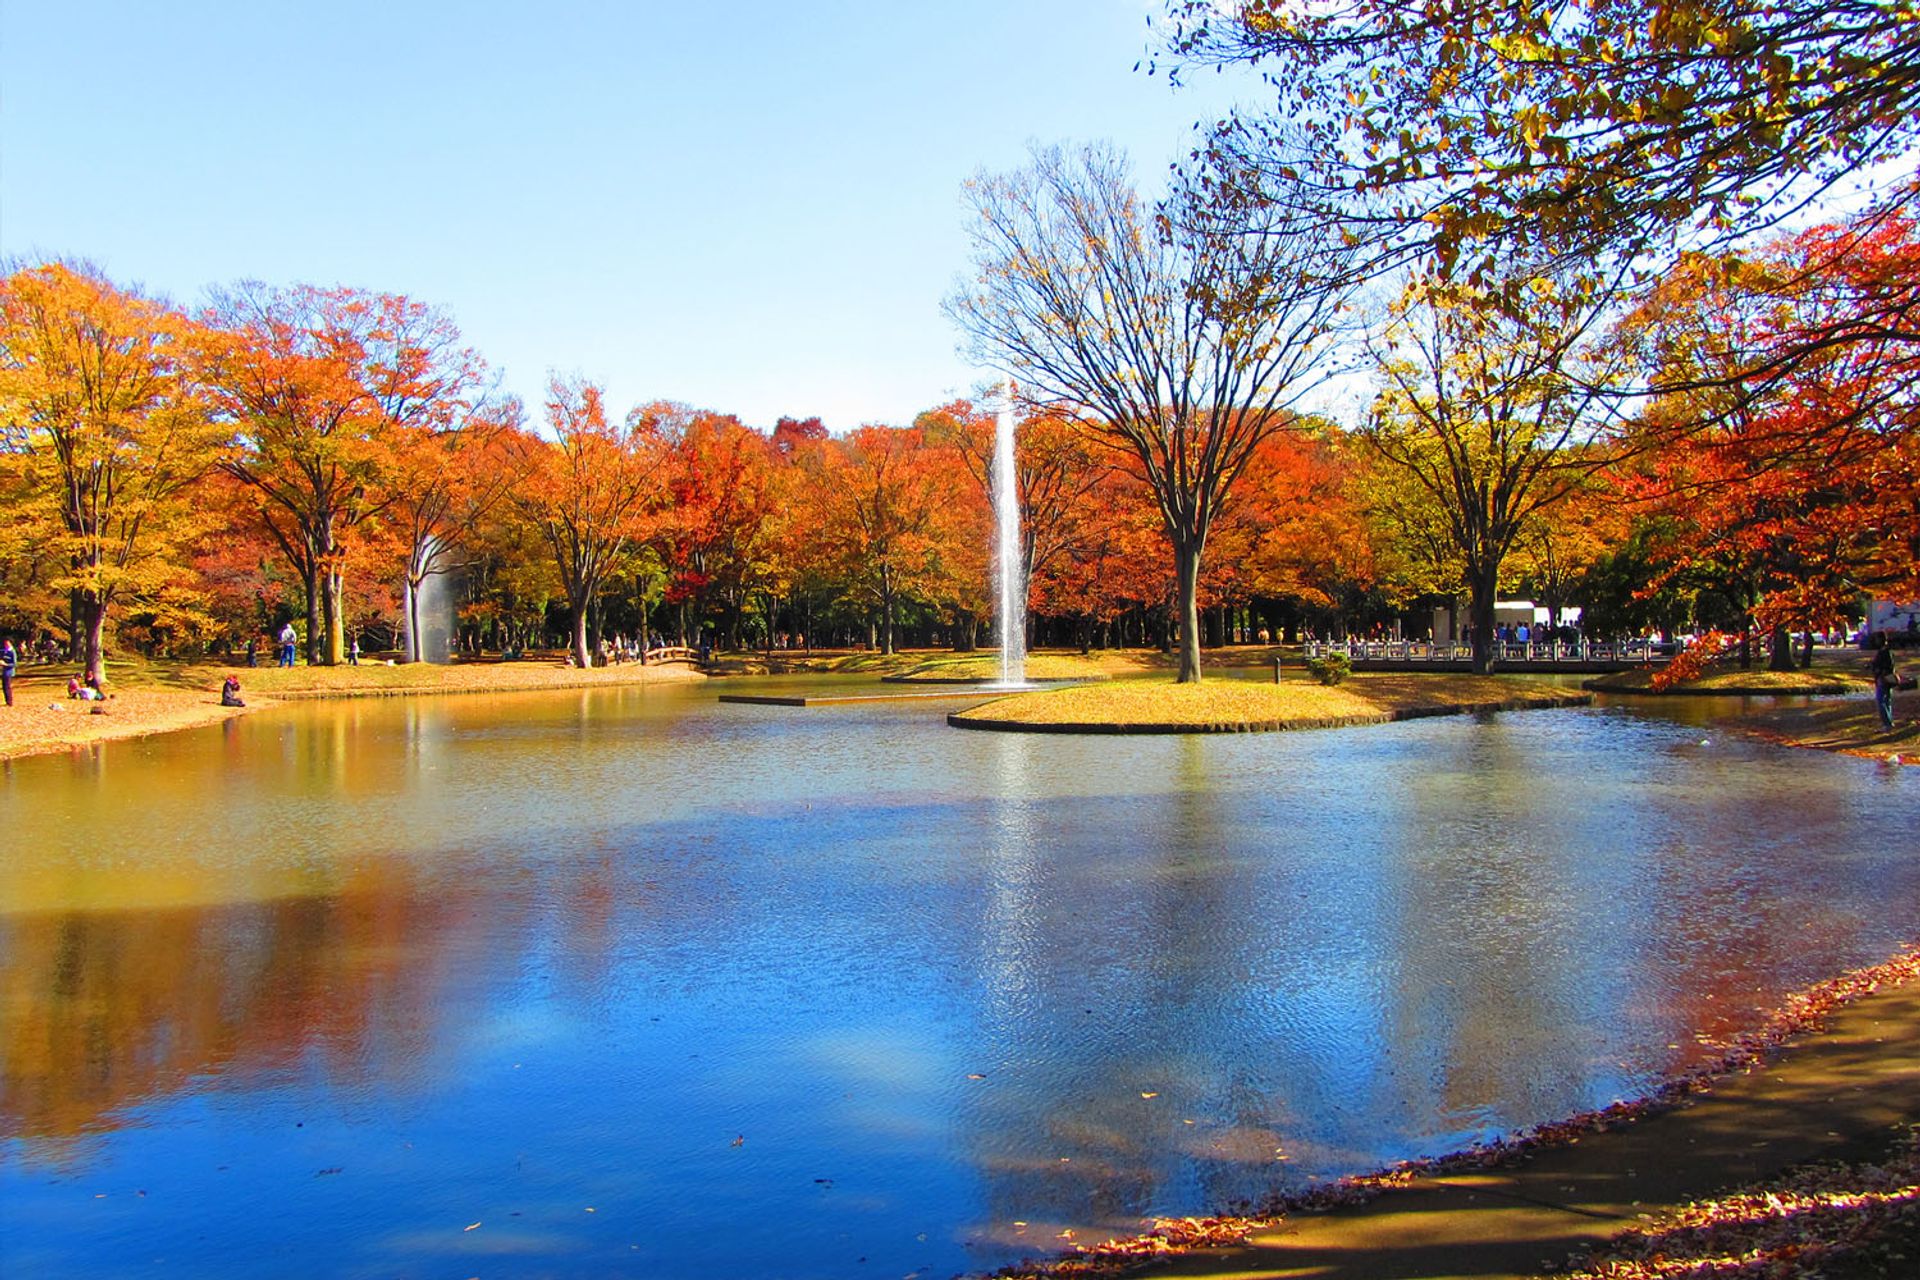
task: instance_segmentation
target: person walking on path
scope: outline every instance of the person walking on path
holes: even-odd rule
[[[1876,706],[1883,728],[1890,730],[1894,727],[1893,694],[1897,682],[1888,633],[1882,631],[1875,634],[1875,652],[1870,667],[1874,682]]]
[[[7,707],[13,707],[13,683],[18,661],[18,653],[10,637],[0,638],[0,692],[4,692],[4,702]]]
[[[296,655],[298,636],[291,622],[284,624],[279,636],[279,665],[283,667],[292,667],[296,665]]]

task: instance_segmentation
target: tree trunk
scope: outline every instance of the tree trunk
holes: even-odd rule
[[[427,661],[420,639],[419,598],[419,585],[410,573],[406,578],[403,589],[404,614],[407,628],[407,644],[404,659],[411,664]]]
[[[881,653],[888,655],[895,654],[894,611],[894,596],[889,569],[883,565],[880,576],[882,613],[881,622]]]
[[[1792,648],[1792,639],[1786,625],[1777,625],[1772,628],[1769,639],[1769,658],[1768,667],[1769,671],[1789,672],[1796,669]]]
[[[1801,661],[1800,665],[1804,668],[1810,669],[1813,665],[1814,655],[1814,630],[1809,626],[1805,633]]]
[[[344,574],[337,566],[330,566],[324,573],[323,607],[325,616],[324,645],[324,663],[328,666],[338,666],[344,661],[345,649],[344,598]]]
[[[78,612],[76,616],[76,636],[79,640],[86,679],[103,686],[106,678],[104,660],[104,624],[107,612],[107,601],[91,590],[83,590],[78,593]]]
[[[1202,548],[1197,539],[1182,538],[1175,542],[1179,644],[1176,683],[1198,683],[1202,680],[1200,619],[1197,598]]]
[[[588,634],[588,598],[583,591],[572,602],[572,627],[571,650],[575,665],[583,670],[593,666]]]
[[[1498,664],[1495,634],[1495,608],[1497,597],[1498,563],[1469,572],[1469,615],[1472,632],[1472,671],[1480,675],[1492,674]]]
[[[307,660],[310,666],[318,663],[321,650],[322,620],[322,583],[319,567],[316,563],[302,571],[306,590],[306,619],[307,623],[306,640]]]

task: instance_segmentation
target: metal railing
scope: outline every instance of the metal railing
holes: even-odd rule
[[[1499,661],[1543,663],[1572,662],[1651,662],[1659,655],[1653,642],[1642,638],[1620,642],[1590,641],[1583,638],[1573,641],[1502,642],[1495,647]],[[1339,653],[1352,660],[1424,662],[1462,662],[1472,660],[1471,645],[1463,641],[1446,642],[1352,639],[1329,641],[1308,641],[1304,647],[1306,658],[1313,659]]]

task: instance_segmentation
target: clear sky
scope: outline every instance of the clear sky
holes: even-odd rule
[[[902,422],[987,376],[963,363],[939,303],[966,265],[961,183],[976,170],[1020,164],[1028,143],[1108,138],[1130,150],[1147,189],[1191,146],[1194,123],[1217,114],[1239,88],[1210,75],[1181,91],[1133,66],[1150,49],[1152,0],[864,0],[856,3],[339,0],[321,6],[265,0],[0,0],[0,254],[87,257],[121,280],[198,305],[207,286],[247,278],[402,292],[445,309],[536,413],[549,369],[603,381],[615,411],[659,397],[733,413],[762,428],[782,414],[822,416],[836,432],[866,422]]]

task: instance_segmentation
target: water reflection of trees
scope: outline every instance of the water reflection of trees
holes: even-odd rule
[[[0,928],[0,994],[8,1033],[0,1039],[0,1136],[25,1139],[28,1156],[58,1162],[82,1136],[119,1127],[129,1110],[215,1075],[255,1086],[318,1072],[339,1083],[403,1089],[419,1069],[436,1034],[442,990],[476,947],[453,937],[481,917],[471,896],[444,885],[426,886],[390,862],[355,870],[337,894],[240,904],[131,911],[51,911],[6,917]]]

